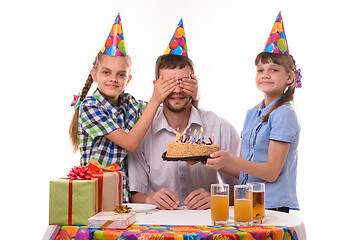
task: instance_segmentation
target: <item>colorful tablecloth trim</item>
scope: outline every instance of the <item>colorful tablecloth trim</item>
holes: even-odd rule
[[[108,240],[294,240],[298,240],[298,237],[293,227],[277,226],[257,226],[247,227],[225,226],[188,226],[166,225],[132,225],[125,230],[111,230],[89,229],[85,226],[62,226],[55,238],[50,240],[83,240],[87,239]]]

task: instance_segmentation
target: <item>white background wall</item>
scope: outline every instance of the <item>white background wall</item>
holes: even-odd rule
[[[33,0],[1,1],[0,11],[1,83],[1,154],[2,170],[0,175],[1,195],[1,239],[41,238],[47,226],[48,218],[48,189],[50,180],[66,176],[70,168],[79,164],[79,154],[72,154],[68,138],[68,126],[73,113],[70,103],[73,95],[81,90],[96,54],[102,47],[117,13],[121,15],[127,49],[133,60],[133,80],[127,88],[136,98],[148,100],[152,93],[155,59],[164,52],[179,20],[183,17],[190,59],[194,60],[202,96],[200,107],[214,112],[227,119],[241,132],[246,110],[258,103],[263,97],[254,82],[255,71],[254,58],[263,48],[279,10],[281,9],[290,50],[303,73],[303,88],[296,92],[295,105],[302,127],[299,151],[298,176],[298,196],[302,211],[291,213],[297,215],[304,221],[309,239],[333,239],[337,236],[343,239],[355,232],[355,222],[359,217],[358,198],[358,152],[360,135],[358,117],[359,61],[359,27],[360,19],[355,1],[229,1],[164,0],[160,1],[79,1],[69,0],[55,1]]]

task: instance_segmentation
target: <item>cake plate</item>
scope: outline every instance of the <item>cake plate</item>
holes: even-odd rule
[[[168,157],[167,158],[166,153],[165,151],[162,155],[163,160],[166,161],[199,161],[205,163],[206,163],[208,158],[210,158],[210,156],[198,156],[186,157],[182,157],[174,158]]]

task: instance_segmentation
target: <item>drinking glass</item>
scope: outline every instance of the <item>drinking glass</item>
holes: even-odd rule
[[[229,184],[211,184],[211,216],[212,224],[215,225],[227,225],[229,217]]]
[[[235,185],[234,188],[234,215],[235,225],[238,226],[252,226],[253,214],[253,186],[251,185]]]
[[[264,223],[265,219],[265,185],[264,183],[254,182],[252,183],[248,183],[248,185],[252,185],[253,187],[253,223],[260,224]]]

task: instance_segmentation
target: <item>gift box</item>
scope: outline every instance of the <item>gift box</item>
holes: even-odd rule
[[[123,178],[122,173],[118,164],[112,164],[106,167],[102,167],[97,161],[92,159],[87,167],[91,170],[93,178],[97,178],[99,183],[98,187],[99,199],[98,198],[99,206],[99,212],[104,211],[110,211],[115,209],[116,205],[122,205],[122,188],[123,184],[122,180]]]
[[[88,219],[87,225],[88,224],[89,229],[93,228],[104,229],[125,229],[133,223],[135,222],[135,214],[133,213],[117,213],[113,211],[104,211],[98,213],[92,217]]]
[[[50,181],[49,213],[49,225],[86,225],[88,219],[98,212],[98,202],[97,204],[98,196],[98,179],[84,180],[60,179]]]

